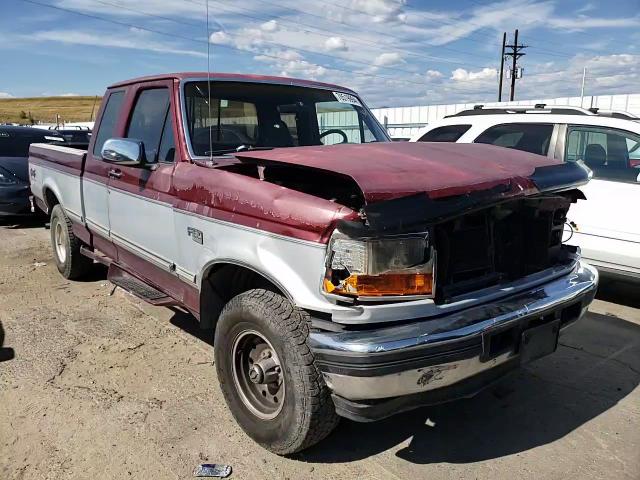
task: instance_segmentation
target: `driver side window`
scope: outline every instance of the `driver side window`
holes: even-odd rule
[[[126,137],[132,139],[143,141],[146,160],[149,163],[154,163],[158,161],[161,138],[164,130],[164,126],[169,112],[169,92],[167,88],[154,88],[143,90],[138,97],[129,122]]]
[[[316,111],[319,130],[320,140],[324,145],[330,145],[342,143],[364,143],[376,141],[376,137],[371,131],[363,120],[358,110],[353,105],[336,101],[334,102],[320,102],[316,104]]]

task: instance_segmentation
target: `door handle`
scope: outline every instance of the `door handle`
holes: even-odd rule
[[[122,177],[122,173],[121,170],[117,169],[111,169],[108,171],[108,175],[111,179],[112,178],[118,179]]]

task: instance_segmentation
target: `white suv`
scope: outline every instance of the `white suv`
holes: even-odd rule
[[[411,141],[434,142],[485,143],[522,150],[566,161],[583,161],[593,172],[593,180],[582,189],[589,202],[579,202],[570,209],[570,227],[574,236],[567,242],[581,247],[584,258],[604,272],[640,280],[640,150],[640,120],[628,113],[588,110],[572,107],[557,107],[547,108],[544,104],[531,107],[484,108],[477,106],[472,110],[465,110],[426,127],[413,137]]]

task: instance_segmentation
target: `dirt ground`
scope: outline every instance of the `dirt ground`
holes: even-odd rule
[[[474,398],[403,414],[375,424],[358,424],[345,420],[325,442],[293,458],[279,458],[258,447],[237,427],[225,405],[217,385],[211,342],[199,334],[191,317],[179,311],[147,306],[111,285],[101,269],[87,282],[68,282],[59,275],[52,261],[48,232],[38,225],[20,225],[16,228],[0,221],[0,321],[6,333],[4,345],[15,350],[15,358],[0,363],[0,479],[54,479],[77,478],[106,479],[190,479],[194,466],[205,461],[232,465],[234,478],[245,479],[520,479],[640,479],[640,289],[607,282],[586,318],[566,332],[557,351]]]

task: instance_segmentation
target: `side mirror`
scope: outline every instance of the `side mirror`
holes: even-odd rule
[[[124,138],[112,138],[104,142],[101,153],[102,159],[106,162],[127,166],[141,166],[146,163],[144,145],[142,141]]]

